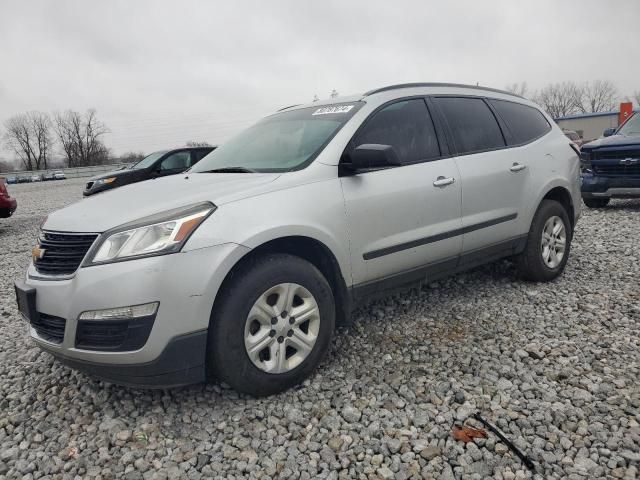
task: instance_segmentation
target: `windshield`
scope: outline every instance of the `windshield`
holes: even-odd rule
[[[160,152],[156,152],[149,155],[131,167],[131,169],[143,169],[151,166],[157,160],[167,152],[162,151]]]
[[[239,169],[257,172],[284,172],[304,168],[319,154],[322,149],[362,104],[356,101],[355,103],[313,107],[277,113],[262,120],[255,125],[245,130],[209,154],[190,170],[203,173],[214,170],[227,169],[236,173]]]
[[[618,130],[617,134],[621,135],[630,136],[635,136],[640,135],[640,114],[637,113],[632,117]]]

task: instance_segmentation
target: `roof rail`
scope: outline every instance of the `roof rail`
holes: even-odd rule
[[[301,105],[302,104],[293,104],[295,105],[291,105],[283,107],[277,110],[278,112]]]
[[[524,98],[524,97],[508,91],[475,85],[460,84],[452,83],[424,82],[426,83],[412,83],[398,84],[379,88],[368,91],[363,95],[364,97],[383,92],[397,89],[421,87],[453,87],[477,89],[505,94],[520,98]]]

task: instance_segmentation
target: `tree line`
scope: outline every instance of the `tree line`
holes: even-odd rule
[[[572,81],[568,81],[550,84],[537,91],[529,92],[527,82],[515,83],[507,86],[506,90],[524,97],[528,98],[544,108],[551,117],[556,118],[583,113],[607,112],[617,110],[621,101],[630,101],[640,105],[640,91],[636,91],[632,96],[622,96],[614,83],[607,80],[596,80],[589,82],[579,83]]]
[[[98,119],[95,109],[89,109],[84,114],[71,110],[50,114],[45,112],[33,111],[17,114],[5,121],[3,138],[6,148],[14,153],[17,157],[21,167],[25,170],[44,170],[48,169],[58,146],[64,158],[64,165],[68,167],[77,167],[110,163],[110,153],[102,138],[109,131],[105,124]]]
[[[53,158],[57,153],[57,160],[62,156],[64,167],[75,167],[99,165],[113,163],[136,163],[146,156],[141,152],[127,152],[115,158],[104,143],[103,136],[110,132],[105,124],[99,120],[95,109],[89,109],[83,113],[71,110],[50,114],[45,112],[33,111],[17,114],[8,119],[4,124],[4,132],[0,137],[4,142],[4,146],[16,155],[22,170],[46,170],[52,167]],[[0,172],[13,171],[13,164],[0,161]],[[210,146],[206,141],[188,141],[185,146]]]

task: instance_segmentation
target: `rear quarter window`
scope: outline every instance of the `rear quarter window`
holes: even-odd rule
[[[444,116],[452,134],[458,154],[467,154],[495,149],[503,148],[506,144],[497,120],[488,105],[481,98],[461,97],[437,97],[433,99]]]
[[[535,108],[525,105],[508,101],[491,99],[489,101],[507,127],[509,135],[507,140],[509,145],[519,145],[528,143],[542,136],[551,130],[551,127],[542,113]]]

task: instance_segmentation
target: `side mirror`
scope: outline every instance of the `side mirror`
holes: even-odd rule
[[[604,130],[603,135],[604,137],[608,137],[613,135],[615,133],[616,129],[617,128],[608,128]]]
[[[355,171],[364,170],[394,166],[400,166],[401,162],[395,150],[391,145],[373,144],[364,144],[355,148],[350,155],[351,164],[347,164],[350,170]]]

